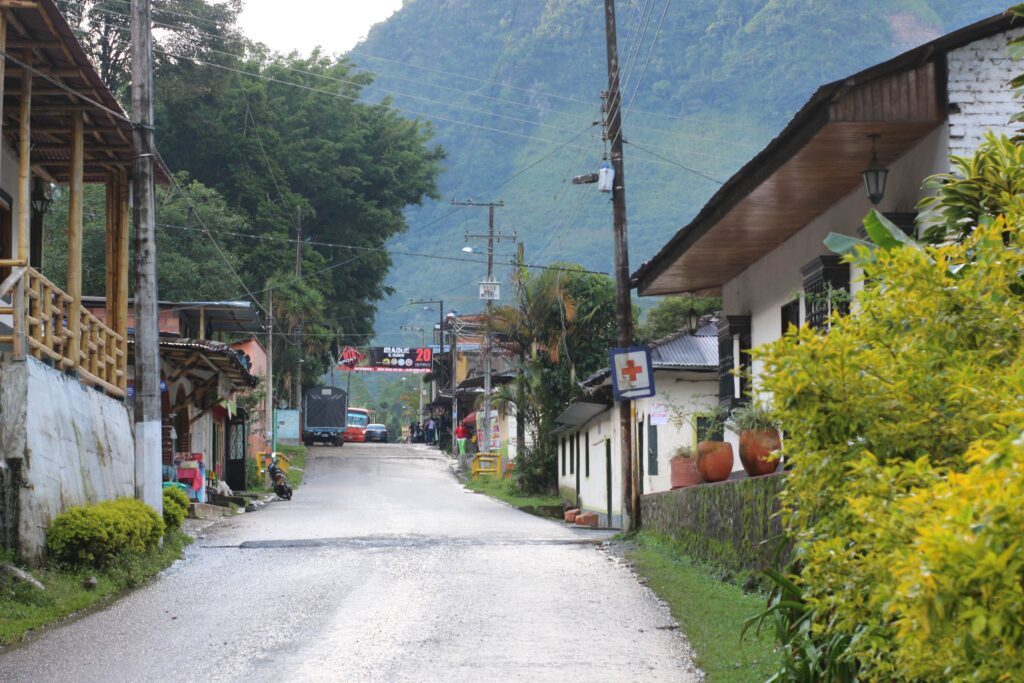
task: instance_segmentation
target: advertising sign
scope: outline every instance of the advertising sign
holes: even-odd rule
[[[500,300],[500,283],[484,281],[479,283],[479,300]]]
[[[630,400],[654,396],[656,392],[652,370],[650,348],[645,346],[610,349],[609,354],[614,397],[616,401]]]
[[[358,372],[401,372],[426,373],[432,371],[433,351],[430,347],[419,348],[415,347],[369,347],[354,364],[341,363],[337,366],[339,370],[350,370]]]

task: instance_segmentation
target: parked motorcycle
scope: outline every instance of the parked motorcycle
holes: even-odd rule
[[[273,483],[275,495],[284,500],[290,500],[292,496],[292,489],[282,469],[277,465],[276,461],[272,461],[267,470],[268,476]]]

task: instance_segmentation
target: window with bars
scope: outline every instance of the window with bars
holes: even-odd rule
[[[800,327],[800,299],[795,299],[782,306],[781,311],[781,329],[783,336],[791,329]]]
[[[850,296],[850,273],[849,264],[844,262],[836,255],[824,255],[813,260],[802,268],[806,322],[811,327],[820,330],[826,330],[832,312],[837,311],[842,315],[849,314]]]

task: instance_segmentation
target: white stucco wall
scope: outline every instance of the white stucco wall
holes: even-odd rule
[[[717,403],[717,379],[709,380],[707,374],[656,371],[655,382],[658,393],[655,398],[636,400],[636,417],[638,428],[643,425],[644,432],[642,457],[644,470],[643,494],[670,490],[670,471],[669,460],[675,448],[684,444],[694,445],[693,415],[703,412]],[[612,500],[612,527],[621,526],[622,494],[620,434],[617,407],[613,406],[578,428],[559,435],[558,448],[559,489],[564,493],[577,490],[575,467],[568,467],[568,440],[579,438],[580,448],[576,456],[580,470],[579,482],[580,488],[578,506],[583,510],[598,513],[604,526],[608,522],[606,440],[611,443]],[[650,475],[648,454],[649,438],[646,421],[652,402],[665,402],[678,407],[685,416],[682,425],[658,425],[658,475]],[[563,473],[561,447],[563,436],[567,442],[566,453],[567,465]],[[586,466],[586,445],[590,444],[590,468],[588,477]]]
[[[717,373],[707,374],[668,372],[655,372],[655,386],[658,393],[652,398],[638,400],[636,404],[637,422],[644,430],[642,457],[644,473],[642,490],[644,494],[671,490],[670,458],[677,447],[686,445],[696,449],[695,416],[712,409],[718,402],[718,388]],[[667,403],[679,410],[678,423],[657,426],[658,447],[657,458],[658,462],[657,475],[652,475],[650,471],[648,417],[651,404],[658,402]],[[670,421],[674,418],[670,409]]]
[[[949,149],[952,154],[963,156],[971,154],[983,140],[984,132],[989,129],[1013,135],[1015,127],[1010,125],[1010,118],[1021,109],[1021,103],[1007,86],[1008,82],[1020,73],[1021,65],[1012,61],[1007,54],[1007,40],[1022,35],[1024,31],[1014,30],[979,40],[949,53],[947,61],[948,97],[950,108],[948,123],[950,144]]]
[[[128,411],[123,403],[85,386],[72,377],[54,370],[31,357],[24,362],[5,365],[0,371],[0,459],[20,460],[24,486],[19,492],[18,514],[19,552],[27,561],[38,561],[45,551],[45,531],[54,516],[71,507],[134,494],[134,445]]]

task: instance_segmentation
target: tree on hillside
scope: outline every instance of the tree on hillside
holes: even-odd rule
[[[719,311],[722,304],[720,297],[667,296],[647,312],[636,333],[637,340],[643,343],[651,342],[687,328],[691,310],[695,312],[698,317]]]
[[[179,54],[215,62],[222,62],[221,52],[238,53],[246,42],[237,29],[237,19],[242,10],[242,0],[225,0],[221,2],[208,2],[204,0],[155,0],[152,4],[154,55],[157,72],[167,58],[166,53]],[[130,38],[130,5],[123,0],[57,0],[57,5],[94,63],[101,78],[111,91],[127,106],[130,102],[128,91],[131,71]]]
[[[348,332],[370,333],[376,303],[388,293],[382,282],[392,262],[383,245],[406,228],[403,209],[437,193],[435,182],[444,151],[430,144],[430,126],[404,118],[385,103],[376,106],[359,101],[361,90],[372,79],[346,62],[315,53],[309,57],[271,55],[256,51],[235,66],[252,76],[215,73],[184,60],[165,68],[157,81],[161,153],[171,166],[190,168],[198,178],[213,185],[250,218],[252,233],[281,238],[293,235],[300,212],[305,239],[342,246],[311,246],[334,266],[323,286],[326,318],[345,324]],[[254,240],[239,246],[237,253],[258,288],[270,273],[286,269],[292,258],[287,251],[265,241]],[[219,86],[208,90],[194,87],[193,82],[214,78]]]

